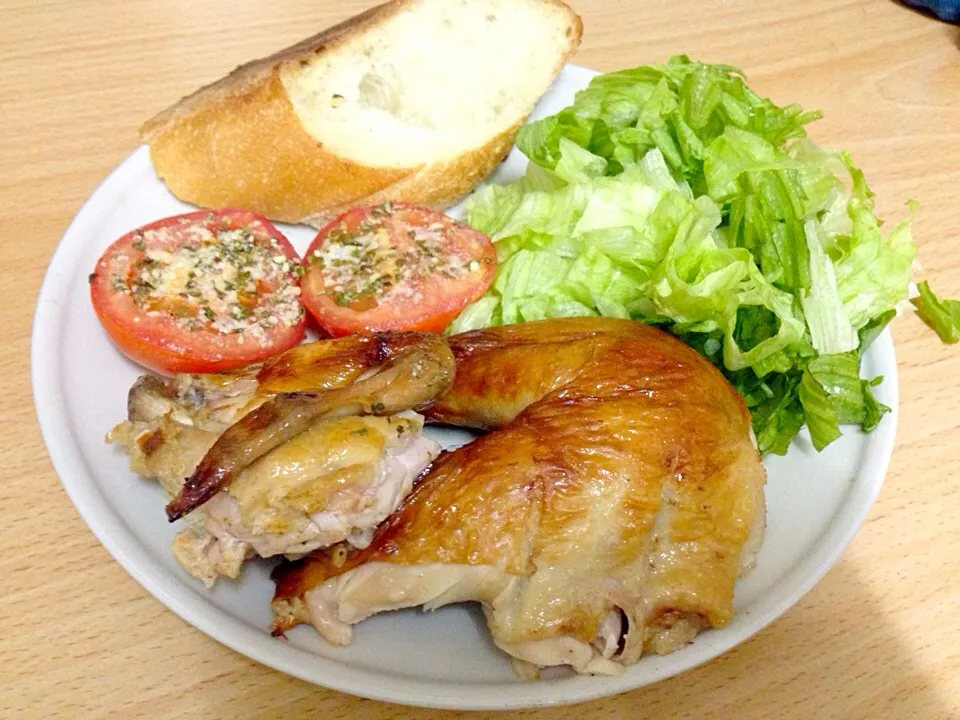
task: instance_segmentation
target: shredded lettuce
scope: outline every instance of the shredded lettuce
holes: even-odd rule
[[[846,353],[821,355],[812,360],[805,369],[800,390],[800,399],[805,411],[812,441],[819,450],[840,436],[839,424],[858,424],[867,432],[875,428],[883,414],[891,409],[876,400],[870,389],[882,380],[878,378],[867,380],[860,378],[858,353],[854,351]]]
[[[921,319],[937,333],[943,342],[952,344],[960,341],[960,301],[954,300],[943,300],[937,297],[929,287],[929,283],[925,281],[918,284],[919,296],[912,301],[916,308]]]
[[[907,297],[915,250],[910,234],[913,205],[907,219],[886,234],[874,214],[873,194],[848,154],[825,151],[806,138],[805,125],[820,116],[794,105],[781,107],[749,90],[739,69],[674,57],[667,63],[597,76],[568,109],[522,127],[516,144],[532,160],[525,175],[515,183],[481,188],[467,203],[467,221],[494,239],[501,267],[489,292],[457,317],[449,331],[573,315],[597,315],[635,319],[660,326],[683,339],[715,363],[747,400],[761,452],[784,453],[804,424],[818,450],[841,436],[840,426],[854,424],[871,431],[889,409],[877,401],[870,390],[881,380],[860,378],[860,356]],[[945,339],[960,340],[960,302],[940,301],[921,285],[920,311]]]

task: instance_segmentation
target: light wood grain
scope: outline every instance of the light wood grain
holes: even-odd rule
[[[28,363],[31,317],[44,269],[71,217],[106,174],[136,146],[136,127],[163,106],[248,59],[272,51],[364,8],[366,1],[296,2],[292,0],[129,0],[122,2],[8,0],[0,6],[0,314],[4,340],[0,345],[0,549],[0,718],[346,718],[455,718],[458,713],[416,710],[353,698],[286,677],[226,649],[177,618],[136,584],[96,541],[65,496],[46,454],[32,406]],[[944,347],[915,317],[905,316],[893,323],[901,383],[900,425],[891,470],[870,519],[833,571],[791,611],[753,639],[712,663],[652,687],[580,706],[512,714],[523,718],[960,718],[960,347]],[[676,51],[744,67],[758,92],[825,111],[812,133],[820,142],[851,149],[877,191],[880,213],[899,218],[907,198],[922,202],[915,233],[926,272],[939,292],[960,297],[960,30],[884,0],[737,1],[659,0],[579,0],[586,31],[577,62],[603,71],[663,60]]]

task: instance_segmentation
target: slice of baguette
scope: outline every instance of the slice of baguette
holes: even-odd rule
[[[337,211],[355,204],[400,200],[442,209],[460,200],[508,154],[518,129],[579,44],[582,28],[579,17],[560,0],[393,0],[271,56],[242,66],[226,77],[193,93],[146,123],[141,130],[158,174],[179,199],[204,207],[241,207],[256,210],[275,220],[320,225]]]

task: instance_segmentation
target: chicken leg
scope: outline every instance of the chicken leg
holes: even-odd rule
[[[332,643],[350,642],[351,625],[379,611],[422,605],[427,609],[471,599],[482,603],[494,642],[528,670],[551,665],[569,665],[579,672],[616,673],[648,651],[665,654],[687,643],[703,628],[721,626],[731,618],[735,579],[750,566],[763,529],[765,474],[751,436],[750,418],[742,399],[713,366],[681,341],[646,325],[625,320],[584,318],[551,320],[470,332],[448,338],[458,364],[454,386],[426,412],[429,420],[492,430],[472,443],[441,456],[400,507],[377,530],[369,546],[360,549],[338,544],[276,568],[275,631],[280,633],[301,622],[311,623]]]

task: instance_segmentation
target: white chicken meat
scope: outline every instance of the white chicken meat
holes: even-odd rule
[[[419,475],[442,450],[439,444],[423,435],[423,417],[411,410],[388,416],[360,415],[321,420],[244,469],[233,483],[184,518],[188,526],[175,537],[171,549],[181,566],[210,587],[219,576],[238,578],[243,562],[251,556],[296,558],[318,548],[344,541],[358,548],[369,544],[374,528],[400,504]],[[168,379],[145,375],[130,392],[129,419],[116,426],[106,438],[130,454],[130,468],[144,477],[157,479],[171,498],[178,493],[186,479],[225,429],[264,399],[255,396],[256,380],[251,374],[229,376],[183,375]]]

